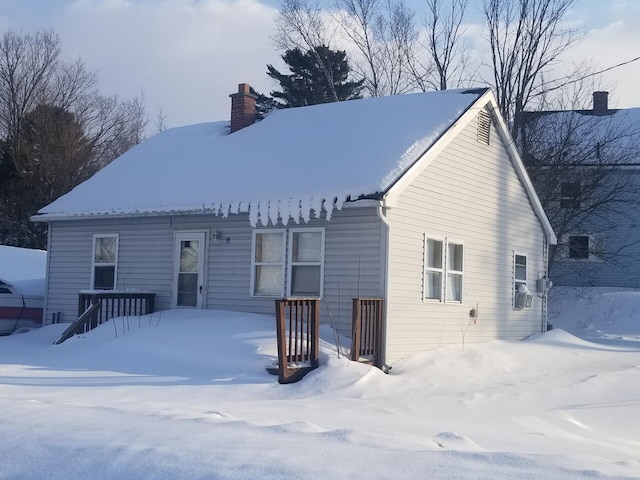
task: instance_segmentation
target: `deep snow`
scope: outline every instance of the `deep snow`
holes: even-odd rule
[[[618,294],[555,290],[552,306],[554,330],[520,342],[495,341],[482,344],[443,347],[411,356],[394,364],[389,375],[338,356],[331,331],[323,330],[322,366],[295,385],[281,385],[264,369],[275,360],[275,323],[269,316],[212,311],[170,311],[142,317],[121,318],[57,346],[50,345],[64,327],[56,324],[30,333],[0,338],[0,479],[140,479],[300,479],[352,478],[489,479],[559,479],[640,478],[640,293]]]

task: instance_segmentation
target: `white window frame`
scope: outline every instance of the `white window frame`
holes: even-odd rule
[[[465,252],[464,242],[451,239],[446,239],[445,264],[446,277],[445,282],[445,303],[454,304],[464,304],[464,274]],[[462,270],[454,270],[449,268],[449,245],[456,245],[462,247]],[[460,276],[460,300],[450,299],[449,296],[448,280],[450,275]]]
[[[283,228],[278,229],[254,229],[252,233],[251,263],[250,286],[250,297],[267,298],[278,298],[284,296],[285,286],[285,264],[287,256],[286,253],[286,249],[287,229]],[[277,233],[282,235],[282,253],[280,262],[256,262],[255,258],[256,250],[256,237],[260,234],[273,234]],[[260,294],[255,292],[256,271],[257,266],[281,266],[282,281],[280,286],[280,290],[279,294],[269,295]]]
[[[108,290],[116,290],[117,288],[118,269],[119,247],[119,234],[115,233],[110,233],[108,234],[94,234],[92,238],[92,246],[91,269],[91,278],[90,289],[96,289],[95,284],[95,270],[96,266],[114,266],[114,275],[113,288]],[[96,244],[98,238],[115,238],[115,262],[105,262],[97,263],[95,262],[96,250]]]
[[[514,251],[513,254],[513,290],[512,294],[513,304],[514,308],[516,308],[516,298],[518,291],[519,285],[524,284],[529,289],[528,282],[529,273],[528,266],[529,262],[528,259],[528,255],[525,253]],[[524,257],[525,261],[524,268],[525,266],[525,278],[523,279],[517,277],[517,257]]]
[[[299,266],[320,266],[320,272],[318,298],[323,298],[324,277],[325,243],[325,228],[321,227],[310,227],[306,228],[292,228],[288,230],[287,277],[287,286],[286,290],[289,297],[298,297],[302,298],[302,296],[292,294],[292,272],[294,267]],[[293,261],[293,235],[303,233],[315,233],[317,232],[321,233],[321,243],[320,262],[309,262]]]
[[[444,301],[444,294],[445,288],[444,284],[445,280],[445,259],[446,241],[443,237],[432,236],[425,233],[423,239],[423,289],[422,296],[424,302],[441,303]],[[428,264],[429,261],[428,256],[428,244],[429,240],[441,243],[441,268],[431,267]],[[439,298],[427,297],[427,275],[429,272],[440,273],[440,294]]]

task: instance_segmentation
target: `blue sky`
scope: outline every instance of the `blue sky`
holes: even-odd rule
[[[147,109],[152,121],[162,107],[167,127],[228,118],[230,101],[227,94],[234,92],[238,83],[249,83],[260,91],[268,92],[273,85],[265,73],[267,63],[279,65],[279,56],[271,39],[278,0],[0,0],[0,33],[10,29],[25,32],[32,32],[46,28],[54,29],[60,35],[64,54],[72,59],[81,56],[89,68],[98,71],[101,91],[105,94],[117,94],[123,98],[131,98],[143,91],[147,102]],[[569,62],[591,58],[595,69],[603,69],[640,56],[640,0],[579,0],[567,21],[585,33],[583,41],[566,57]],[[599,88],[611,91],[610,104],[614,107],[640,107],[640,93],[635,80],[640,77],[640,61],[605,73]],[[469,19],[472,23],[481,19],[479,7],[481,0],[470,0]],[[414,8],[421,9],[424,0],[412,0]]]

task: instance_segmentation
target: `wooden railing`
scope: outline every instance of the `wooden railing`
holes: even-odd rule
[[[384,304],[382,298],[354,298],[352,310],[352,333],[351,360],[372,364],[378,368],[382,368],[382,336]]]
[[[283,298],[275,301],[277,334],[279,384],[297,382],[310,371],[318,367],[319,351],[320,300],[316,298]]]
[[[107,291],[103,292],[83,292],[79,293],[78,318],[73,322],[69,326],[53,344],[58,344],[75,335],[85,333],[93,329],[112,318],[122,316],[136,316],[154,313],[155,294],[148,292],[129,292]]]
[[[143,315],[155,312],[154,311],[155,294],[150,292],[114,291],[110,291],[98,292],[93,291],[89,292],[79,292],[78,315],[79,317],[88,309],[91,304],[98,303],[100,304],[97,323],[93,328],[114,317]]]

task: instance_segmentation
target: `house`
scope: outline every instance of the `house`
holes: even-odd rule
[[[46,314],[49,321],[54,313],[67,322],[76,319],[78,292],[88,289],[141,290],[154,292],[156,309],[189,308],[223,309],[274,314],[274,299],[285,297],[320,297],[322,321],[350,333],[352,297],[373,297],[385,299],[384,360],[390,363],[411,353],[446,344],[522,338],[546,329],[547,251],[557,240],[498,112],[493,94],[487,89],[446,91],[367,99],[279,110],[255,123],[255,97],[247,84],[241,84],[232,98],[231,122],[208,123],[166,130],[129,151],[70,192],[42,209],[32,220],[49,224],[49,252]]]
[[[0,336],[42,326],[43,310],[47,251],[37,250],[0,245]]]
[[[558,239],[558,244],[550,250],[550,277],[557,286],[640,288],[640,201],[638,194],[640,187],[640,108],[624,109],[610,109],[608,103],[608,92],[602,91],[593,93],[593,107],[589,109],[531,112],[525,116],[526,130],[524,161]]]

